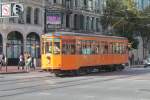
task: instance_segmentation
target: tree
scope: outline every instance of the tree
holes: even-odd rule
[[[134,38],[133,37],[136,27],[136,24],[135,24],[137,20],[137,18],[139,15],[138,11],[135,7],[135,4],[131,1],[133,0],[106,0],[106,8],[104,8],[104,14],[101,18],[101,23],[105,33],[106,31],[107,33],[113,30],[113,33],[111,35],[123,36],[128,38],[129,42],[132,43],[132,47],[136,49],[138,45],[138,41]]]
[[[150,6],[146,8],[142,11],[141,10],[141,14],[139,18],[138,19],[137,24],[136,22],[137,26],[137,30],[138,34],[142,39],[143,43],[143,53],[144,57],[146,57],[146,53],[148,49],[148,47],[150,40],[150,23],[149,25],[150,21],[150,17],[149,14],[150,10]]]

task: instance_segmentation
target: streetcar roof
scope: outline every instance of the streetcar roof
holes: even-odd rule
[[[52,36],[52,33],[54,33],[54,37],[55,35],[58,36],[85,36],[89,37],[87,36],[93,37],[97,37],[110,38],[123,39],[128,39],[126,37],[112,36],[103,35],[94,33],[95,34],[90,34],[92,33],[88,34],[82,33],[68,32],[50,32],[51,33],[43,34],[47,36]]]

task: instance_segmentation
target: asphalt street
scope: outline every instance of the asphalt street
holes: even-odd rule
[[[11,74],[4,74],[0,75],[0,100],[53,100],[150,100],[150,68],[128,68],[123,71],[117,72],[109,72],[95,73],[87,75],[75,77],[56,77],[50,73],[46,72],[33,72],[29,73]]]

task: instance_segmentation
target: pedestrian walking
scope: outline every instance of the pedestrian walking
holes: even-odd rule
[[[2,66],[2,67],[6,67],[6,73],[7,71],[7,58],[3,53],[3,57],[2,60],[3,58],[2,63],[3,61]]]
[[[28,56],[25,64],[26,71],[29,72],[30,70],[30,69],[32,62],[32,58],[29,54]]]
[[[34,71],[37,65],[36,62],[36,58],[34,58],[33,61],[33,65]]]
[[[1,70],[3,62],[3,54],[0,54],[0,70]]]
[[[20,54],[19,58],[18,67],[18,71],[21,67],[23,71],[24,67],[24,58],[23,54]]]

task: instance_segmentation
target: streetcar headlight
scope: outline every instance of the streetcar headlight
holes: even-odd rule
[[[48,62],[49,65],[50,63],[51,57],[49,56],[47,56]]]

